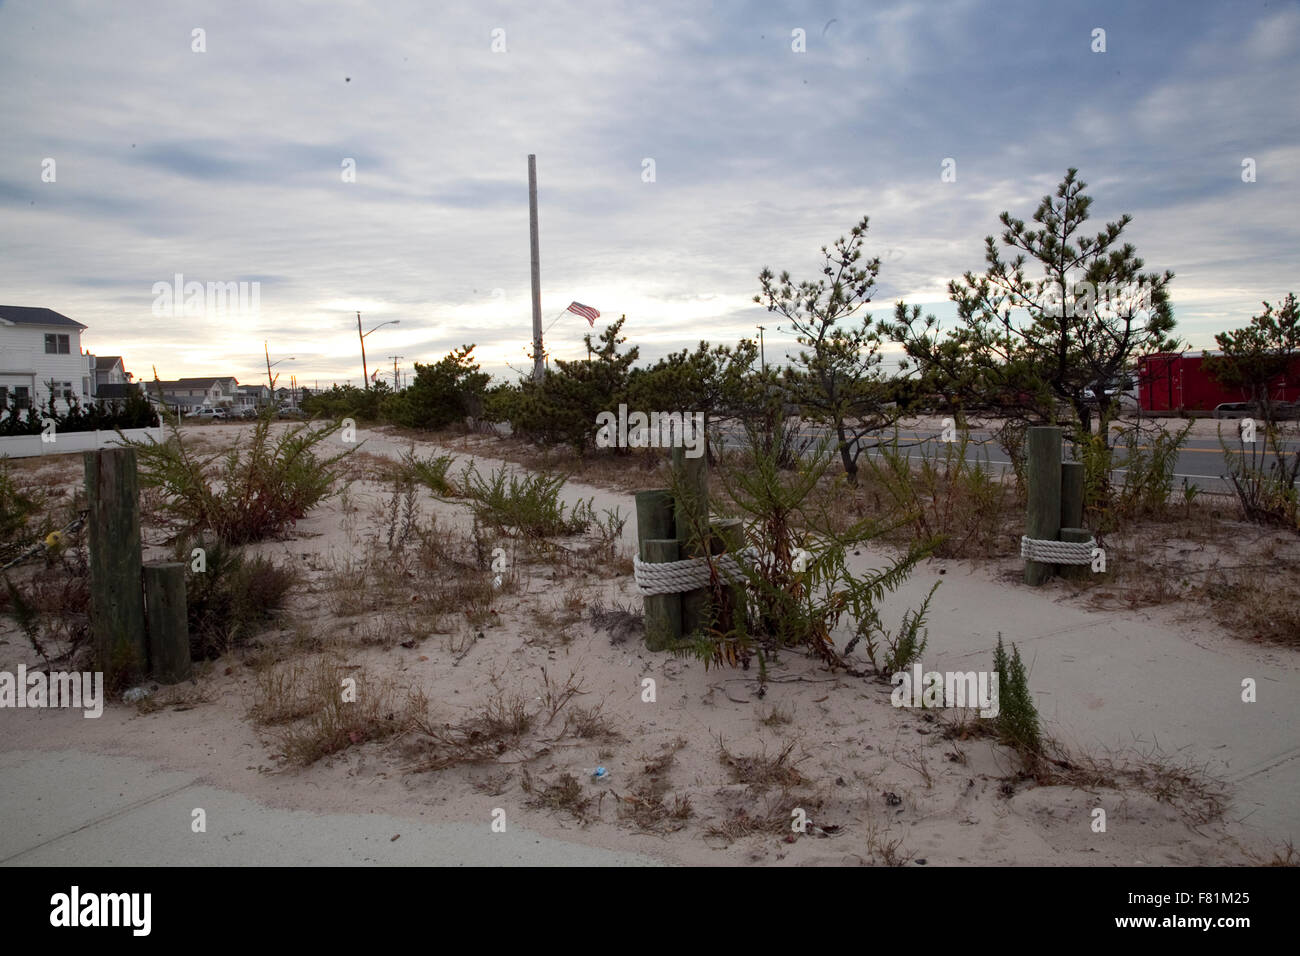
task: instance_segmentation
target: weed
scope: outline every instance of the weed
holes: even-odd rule
[[[994,666],[998,677],[999,711],[995,724],[1003,741],[1016,750],[1026,762],[1032,762],[1042,751],[1043,744],[1039,726],[1039,717],[1028,687],[1026,670],[1015,644],[1009,657],[1003,646],[1001,635],[999,631],[994,657]]]
[[[165,441],[126,442],[137,451],[141,487],[158,487],[168,493],[163,510],[180,523],[184,536],[209,530],[227,544],[243,544],[281,535],[330,495],[337,476],[336,464],[354,449],[319,459],[316,449],[341,427],[341,423],[321,427],[291,426],[272,439],[270,415],[264,415],[256,424],[246,450],[238,443],[231,449],[201,459],[187,446],[174,422],[171,436]],[[215,482],[208,476],[215,471]]]
[[[521,786],[524,792],[531,795],[526,804],[530,807],[565,812],[581,823],[586,822],[593,801],[592,797],[584,795],[580,781],[570,773],[562,773],[554,781],[535,784],[526,767],[522,774]]]
[[[359,669],[346,668],[323,657],[307,664],[295,662],[269,668],[259,675],[250,716],[261,725],[281,727],[275,734],[284,756],[292,765],[305,766],[345,749],[368,741],[381,740],[406,732],[419,724],[427,710],[427,701],[417,689],[401,694],[391,685]]]
[[[765,745],[759,754],[737,755],[730,752],[719,737],[719,759],[728,770],[733,782],[745,784],[758,794],[774,786],[785,788],[802,784],[804,779],[795,768],[791,756],[796,745],[795,741],[789,741],[775,757],[768,756]]]
[[[200,538],[177,543],[176,557],[186,563],[187,612],[192,658],[196,660],[213,659],[273,625],[294,583],[294,574],[265,556],[247,557],[240,549],[227,546],[218,540],[205,540]],[[204,550],[203,569],[199,570],[191,559],[194,546]]]
[[[479,475],[472,462],[462,471],[460,493],[468,499],[476,520],[504,534],[513,534],[529,539],[533,539],[584,533],[594,520],[591,499],[581,500],[571,509],[558,497],[567,480],[565,476],[544,472],[520,474],[513,473],[504,465],[484,477]]]

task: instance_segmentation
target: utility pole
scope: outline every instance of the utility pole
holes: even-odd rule
[[[759,324],[757,327],[760,333],[760,346],[761,366],[764,375],[766,370],[765,359],[764,340],[763,335],[765,327]]]
[[[400,324],[400,320],[391,320],[381,323],[367,332],[362,333],[361,315],[358,310],[357,315],[358,332],[361,345],[361,349],[363,364],[363,386],[367,391],[369,388],[369,379],[364,346],[364,338],[385,325],[392,324]]]
[[[271,364],[269,360],[269,345],[264,340],[264,350],[266,358],[268,381],[268,389],[273,392],[274,388],[274,381],[271,375]]]
[[[399,359],[404,358],[404,356],[398,355],[389,356],[393,359],[394,365],[393,387],[396,392],[400,387],[400,382],[398,374],[398,367],[397,363]]]
[[[368,391],[368,372],[366,367],[366,363],[364,345],[364,336],[361,325],[361,314],[357,310],[357,320],[358,332],[361,345],[361,351],[363,362],[363,387]]]
[[[528,154],[530,229],[531,277],[534,363],[533,380],[539,382],[545,377],[542,332],[539,251],[536,169],[535,154]]]

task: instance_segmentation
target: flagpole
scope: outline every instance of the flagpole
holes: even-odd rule
[[[537,190],[535,154],[528,154],[530,230],[531,273],[532,309],[534,341],[534,361],[533,380],[540,382],[545,374],[543,346],[543,333],[541,323],[541,308]]]

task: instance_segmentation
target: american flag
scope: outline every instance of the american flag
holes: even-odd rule
[[[567,311],[572,312],[586,318],[589,322],[590,326],[594,328],[595,319],[600,317],[600,312],[591,307],[579,303],[575,301],[568,306]]]

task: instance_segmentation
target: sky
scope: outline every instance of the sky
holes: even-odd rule
[[[600,310],[596,330],[625,314],[624,334],[645,361],[705,341],[732,344],[763,326],[768,363],[781,361],[793,338],[754,298],[763,267],[817,279],[822,249],[869,215],[865,254],[883,260],[869,313],[887,319],[900,298],[951,323],[947,281],[983,267],[983,244],[1004,209],[1024,220],[1073,166],[1093,198],[1091,227],[1131,214],[1126,236],[1151,270],[1169,270],[1178,335],[1197,349],[1299,287],[1300,4],[1293,2],[766,2],[296,3],[0,0],[0,304],[49,307],[87,325],[82,346],[97,354],[120,354],[137,378],[225,375],[265,382],[266,356],[301,385],[362,380],[356,311],[367,335],[369,368],[435,361],[453,347],[474,342],[482,367],[504,381],[530,366],[531,314],[527,155],[537,155],[542,313],[552,358],[583,358],[587,320],[563,310],[573,300]],[[182,282],[257,284],[257,308],[168,309],[159,291]],[[1243,182],[1243,161],[1253,160],[1254,182]]]

